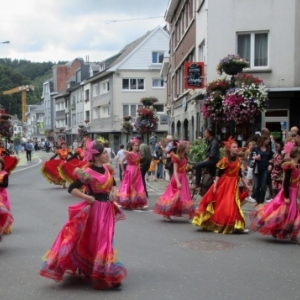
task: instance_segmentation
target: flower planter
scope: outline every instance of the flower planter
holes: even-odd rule
[[[241,73],[244,67],[243,65],[235,64],[231,64],[227,66],[223,66],[223,68],[224,72],[228,75],[238,75],[236,74]]]

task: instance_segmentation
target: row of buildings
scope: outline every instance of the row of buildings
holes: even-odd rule
[[[121,131],[124,116],[131,116],[134,125],[137,109],[142,106],[140,99],[144,97],[155,97],[159,101],[154,105],[159,119],[158,133],[162,135],[168,131],[168,117],[165,111],[166,84],[159,75],[165,54],[168,50],[168,34],[166,30],[159,26],[126,46],[117,54],[96,64],[77,58],[65,65],[55,65],[52,70],[52,77],[43,84],[42,106],[32,107],[28,106],[28,127],[33,129],[32,134],[41,132],[46,133],[46,137],[52,136],[61,137],[66,140],[68,145],[72,144],[74,140],[78,138],[78,129],[83,126],[90,134],[94,138],[101,136],[109,140],[113,148],[118,149],[120,143],[126,143],[127,136],[123,135]],[[43,116],[35,113],[42,109]]]
[[[158,133],[168,132],[180,139],[194,140],[209,124],[200,114],[204,96],[204,88],[186,88],[186,77],[183,69],[186,62],[201,62],[205,66],[202,80],[206,83],[218,78],[216,67],[220,59],[230,54],[239,54],[250,62],[250,68],[247,72],[261,78],[269,89],[269,109],[258,119],[252,131],[259,130],[263,127],[268,127],[276,137],[281,138],[283,133],[291,126],[300,126],[300,120],[298,100],[300,96],[300,31],[300,2],[296,0],[250,0],[170,0],[165,13],[166,28],[158,27],[126,46],[117,54],[97,64],[92,64],[81,59],[76,59],[65,65],[57,65],[53,67],[53,77],[44,83],[43,94],[43,107],[38,106],[28,114],[30,126],[35,126],[42,131],[63,135],[69,144],[77,137],[78,125],[84,124],[93,136],[101,135],[108,139],[115,150],[125,138],[121,133],[122,117],[130,114],[133,122],[142,97],[151,96],[158,98],[159,102],[155,104],[159,117]],[[43,112],[43,118],[37,116],[33,119],[35,109]],[[241,137],[246,140],[246,134]]]

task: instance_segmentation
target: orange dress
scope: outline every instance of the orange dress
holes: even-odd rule
[[[79,168],[83,168],[90,165],[90,163],[84,160],[84,150],[80,147],[75,150],[75,152],[69,160],[65,162],[58,167],[58,170],[60,177],[69,183],[72,183],[75,179],[76,181],[77,177],[74,173],[74,171],[77,167]]]
[[[69,149],[58,149],[55,154],[59,156],[59,159],[51,159],[47,161],[42,165],[41,169],[41,173],[49,182],[54,184],[57,185],[61,185],[65,184],[65,180],[60,176],[58,169],[58,167],[64,163],[67,159],[70,154],[71,154]]]
[[[202,199],[196,212],[192,224],[214,232],[227,234],[236,231],[243,231],[245,227],[245,219],[244,214],[241,208],[241,203],[244,198],[247,197],[248,193],[240,194],[239,187],[241,163],[240,159],[238,158],[234,161],[230,161],[224,157],[218,162],[217,167],[218,169],[223,170],[224,174],[220,178],[218,182],[216,193],[213,193],[214,185],[209,189]]]

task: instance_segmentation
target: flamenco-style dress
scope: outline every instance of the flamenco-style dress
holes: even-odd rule
[[[58,171],[61,178],[66,181],[66,182],[71,183],[77,179],[77,177],[75,173],[74,172],[76,168],[84,168],[84,167],[89,165],[89,163],[84,160],[84,150],[80,147],[76,149],[74,154],[70,157],[62,164],[58,167]]]
[[[41,174],[51,183],[57,185],[63,185],[65,184],[65,180],[61,177],[57,168],[61,165],[67,160],[68,156],[72,154],[69,149],[58,149],[55,154],[55,155],[51,157],[48,161],[44,162],[44,163],[41,168]],[[60,158],[58,159],[53,159],[58,156]]]
[[[171,157],[172,162],[178,164],[177,173],[178,179],[181,184],[181,189],[178,189],[176,180],[174,174],[172,177],[163,194],[159,198],[156,203],[154,209],[154,213],[167,217],[174,216],[179,217],[186,216],[190,218],[194,217],[195,210],[194,203],[190,191],[186,173],[187,163],[186,157],[180,157],[172,152]]]
[[[282,164],[283,158],[283,154],[279,153],[275,153],[273,156],[273,168],[271,172],[272,185],[273,189],[279,191],[282,187],[283,175],[283,171],[281,166]]]
[[[241,162],[239,158],[233,158],[230,160],[224,157],[217,164],[217,176],[220,177],[217,186],[215,194],[213,192],[214,186],[213,184],[203,197],[196,211],[195,216],[192,222],[193,225],[198,226],[206,230],[218,233],[229,234],[235,232],[244,232],[245,224],[245,218],[241,206],[242,201],[248,196],[248,192],[240,193],[239,187],[239,183],[241,179]]]
[[[19,158],[15,156],[11,156],[8,151],[4,148],[0,148],[0,158],[1,156],[5,163],[5,167],[4,170],[10,175],[11,173],[16,167],[19,161]]]
[[[284,178],[283,187],[279,192],[275,198],[268,203],[258,206],[250,215],[251,222],[250,229],[258,232],[264,235],[271,235],[279,239],[296,238],[299,232],[300,226],[300,214],[297,202],[297,197],[299,199],[300,169],[292,161],[282,163],[282,168],[284,172]],[[285,204],[285,198],[289,198],[290,202],[289,204]]]
[[[93,165],[83,170],[93,178],[84,184],[78,179],[71,184],[69,188],[69,193],[75,188],[81,188],[83,185],[88,195],[94,196],[96,200],[92,205],[85,201],[69,207],[69,219],[63,227],[51,248],[44,256],[45,262],[40,272],[40,275],[59,281],[63,280],[63,275],[67,272],[84,274],[86,278],[90,278],[95,288],[100,289],[104,289],[118,286],[127,274],[125,267],[117,260],[115,251],[113,247],[113,242],[115,222],[126,218],[116,205],[109,198],[109,194],[114,184],[113,171],[109,166],[97,167]]]
[[[0,171],[0,241],[1,239],[2,234],[9,234],[11,231],[11,226],[14,220],[10,210],[11,210],[10,203],[7,191],[6,189],[8,185],[8,175],[6,171],[2,171],[1,173]]]
[[[118,193],[117,198],[117,203],[124,208],[129,209],[144,209],[147,205],[147,199],[142,179],[142,175],[140,169],[140,153],[128,152],[127,165]]]

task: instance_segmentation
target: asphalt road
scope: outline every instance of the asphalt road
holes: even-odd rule
[[[157,192],[150,190],[149,211],[138,212],[125,210],[126,220],[116,223],[115,248],[119,250],[119,258],[128,269],[128,276],[118,290],[101,291],[93,290],[90,283],[75,276],[66,275],[63,281],[58,283],[38,275],[42,262],[41,257],[48,250],[62,226],[67,219],[67,207],[79,201],[64,190],[48,183],[40,174],[40,155],[43,159],[52,155],[42,152],[35,155],[31,163],[23,162],[10,177],[9,193],[15,220],[12,234],[4,237],[0,247],[0,300],[90,299],[115,299],[139,299],[143,300],[154,299],[160,300],[169,299],[181,300],[186,299],[230,300],[241,299],[300,299],[299,281],[300,275],[299,246],[286,242],[279,242],[269,237],[263,237],[256,233],[225,235],[204,232],[191,225],[188,220],[176,218],[172,223],[165,222],[151,211],[158,196]]]

